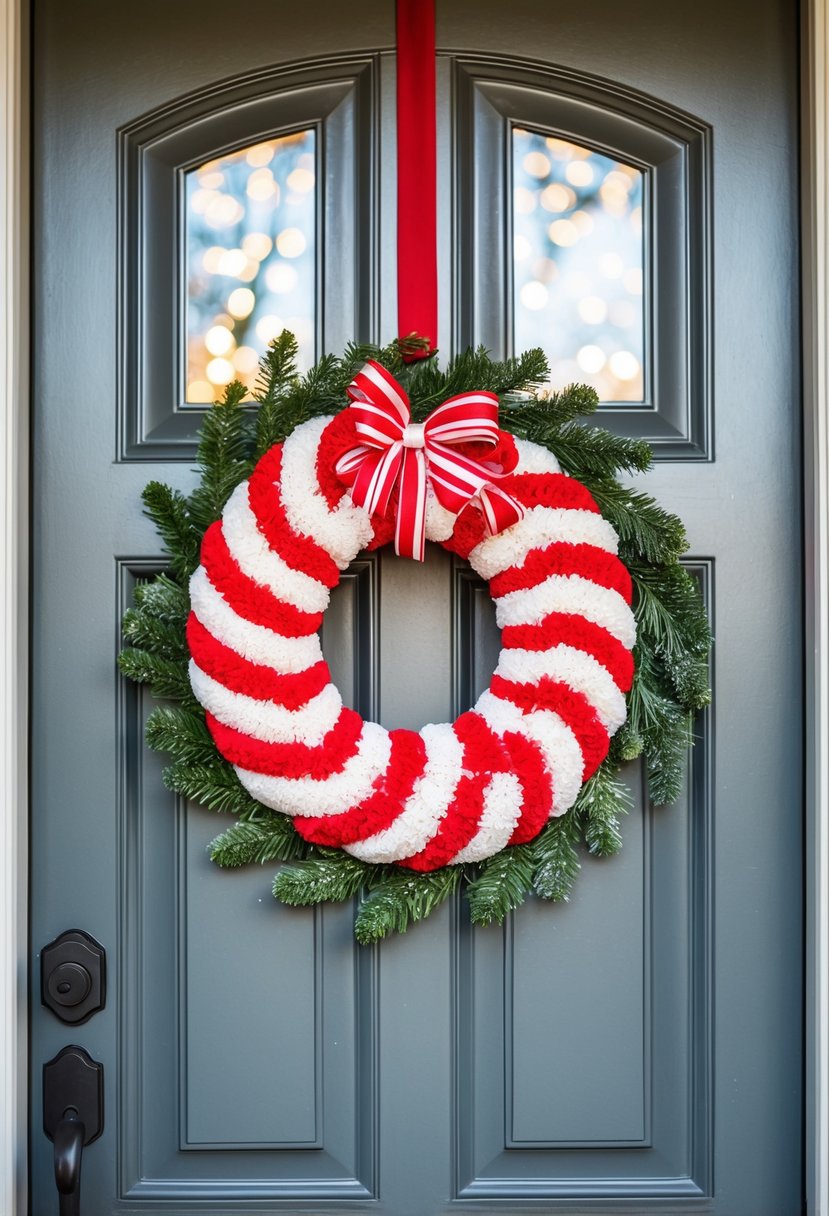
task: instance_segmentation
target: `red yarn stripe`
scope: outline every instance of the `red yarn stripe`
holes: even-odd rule
[[[505,771],[507,758],[498,738],[480,715],[470,711],[461,715],[452,726],[463,746],[462,775],[448,809],[435,835],[420,852],[398,862],[402,866],[423,872],[435,869],[446,864],[469,843],[477,831],[483,809],[483,797],[493,772]]]
[[[427,756],[425,744],[419,733],[408,730],[391,730],[391,752],[386,774],[379,778],[372,793],[358,805],[343,813],[320,817],[295,816],[293,822],[297,830],[304,839],[320,845],[339,847],[365,839],[391,826],[403,810],[403,805],[412,793],[416,782],[424,772]]]
[[[448,540],[442,543],[442,547],[451,552],[456,553],[464,559],[468,559],[470,552],[484,539],[485,525],[482,513],[475,507],[469,504],[457,517],[452,535]]]
[[[326,426],[322,432],[317,450],[316,463],[316,475],[319,488],[329,507],[333,510],[347,490],[346,485],[336,472],[335,467],[339,458],[360,443],[351,409],[342,409]]]
[[[296,742],[269,743],[260,741],[222,723],[208,712],[206,720],[217,747],[223,756],[232,763],[250,771],[272,776],[291,778],[309,777],[313,779],[322,780],[341,770],[349,759],[356,753],[364,722],[359,714],[349,708],[343,708],[334,726],[324,737],[321,744],[314,747]]]
[[[398,332],[402,338],[414,332],[428,339],[433,348],[437,344],[436,112],[435,75],[435,31],[434,0],[397,0],[397,204]]]
[[[506,732],[501,738],[512,762],[512,769],[521,784],[523,796],[521,815],[509,841],[509,845],[524,843],[534,838],[545,824],[552,810],[553,798],[552,778],[544,760],[539,743],[516,732]]]
[[[498,484],[513,495],[525,506],[546,506],[556,508],[584,510],[594,513],[599,513],[599,508],[587,488],[579,482],[563,474],[548,473],[514,473]]]
[[[214,637],[197,618],[194,612],[188,618],[186,634],[189,650],[199,668],[225,687],[236,693],[265,701],[272,701],[290,710],[299,709],[320,692],[331,681],[330,672],[326,663],[321,660],[302,672],[282,674],[265,665],[257,664],[241,656]]]
[[[322,620],[323,612],[309,613],[276,598],[272,592],[245,575],[228,549],[220,520],[208,527],[203,539],[201,551],[201,561],[213,586],[239,616],[257,625],[265,627],[282,636],[293,637],[308,636],[316,632]]]
[[[496,675],[492,680],[490,690],[494,696],[510,701],[526,712],[537,710],[549,710],[555,712],[573,731],[581,748],[584,764],[583,782],[591,775],[606,756],[609,745],[609,736],[587,698],[564,683],[544,677],[536,684],[514,683]]]
[[[548,650],[559,644],[565,644],[585,652],[597,660],[610,674],[621,691],[626,693],[631,687],[634,669],[632,653],[604,628],[579,615],[553,612],[536,625],[505,626],[502,632],[502,646],[506,649],[519,648],[536,651]]]
[[[629,573],[618,557],[595,546],[579,543],[556,542],[551,545],[530,550],[521,565],[508,568],[491,579],[489,585],[490,593],[495,600],[513,591],[531,589],[552,575],[579,575],[605,588],[617,591],[629,605],[632,600],[632,585]]]
[[[282,446],[276,444],[258,463],[249,480],[249,502],[259,528],[271,547],[292,568],[307,574],[332,588],[339,582],[340,573],[335,562],[326,551],[310,537],[294,531],[285,513],[277,483],[281,481]]]

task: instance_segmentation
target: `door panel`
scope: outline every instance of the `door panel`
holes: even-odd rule
[[[66,1042],[78,1042],[106,1066],[106,1131],[84,1158],[85,1212],[381,1211],[389,1216],[427,1216],[456,1207],[492,1212],[530,1200],[537,1211],[709,1211],[722,1216],[791,1216],[800,1211],[800,668],[796,189],[796,19],[786,2],[623,7],[598,0],[555,12],[541,3],[453,0],[439,2],[441,351],[479,340],[506,354],[513,346],[510,139],[514,125],[575,141],[639,167],[645,176],[645,390],[643,402],[607,402],[601,422],[655,441],[658,464],[642,483],[689,524],[689,567],[700,581],[716,632],[715,710],[700,719],[685,790],[674,808],[652,810],[639,766],[627,773],[634,801],[619,858],[587,858],[569,904],[525,903],[503,928],[473,929],[460,899],[404,937],[367,950],[352,943],[353,908],[288,909],[271,900],[272,868],[219,872],[206,848],[228,821],[172,797],[142,736],[150,699],[114,677],[120,618],[136,582],[161,568],[158,541],[140,510],[140,489],[153,477],[188,490],[199,407],[182,396],[182,174],[207,159],[287,131],[313,128],[319,143],[317,350],[340,349],[349,337],[386,340],[394,334],[393,5],[316,3],[312,19],[254,0],[237,16],[213,2],[173,7],[149,0],[132,26],[101,0],[74,5],[35,3],[35,263],[32,937],[36,950],[68,927],[84,928],[106,945],[111,979],[106,1010],[70,1031],[32,999],[33,1213],[55,1208],[49,1144],[40,1130],[40,1069]],[[450,718],[470,705],[493,671],[499,642],[487,590],[464,563],[431,548],[422,569],[385,551],[361,556],[343,578],[324,621],[323,648],[346,701],[392,728]]]

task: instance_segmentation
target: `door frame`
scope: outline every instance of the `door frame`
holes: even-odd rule
[[[28,871],[29,465],[29,341],[30,191],[29,180],[30,65],[28,0],[0,0],[0,453],[0,798],[0,1071],[7,1079],[5,1094],[0,1094],[0,1211],[10,1216],[24,1216],[27,1210],[28,1066]],[[804,547],[806,742],[805,810],[806,814],[806,1191],[808,1216],[829,1216],[829,713],[829,0],[804,0],[802,21],[801,82]]]

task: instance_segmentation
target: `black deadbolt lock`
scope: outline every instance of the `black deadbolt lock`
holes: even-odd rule
[[[62,934],[41,951],[41,1001],[63,1022],[75,1025],[85,1021],[105,1006],[105,950],[92,937],[80,930],[71,930]]]

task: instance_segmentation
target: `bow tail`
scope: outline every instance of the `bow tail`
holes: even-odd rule
[[[409,557],[422,562],[425,556],[425,531],[427,486],[426,459],[422,449],[404,448],[402,452],[402,462],[400,470],[399,497],[395,535],[395,549],[398,556]]]
[[[525,509],[515,498],[497,486],[490,483],[479,492],[479,500],[486,525],[490,535],[496,535],[520,521],[525,515]]]
[[[382,450],[367,449],[368,454],[363,457],[357,467],[351,489],[352,502],[362,507],[371,515],[384,515],[388,507],[389,499],[401,466],[403,449],[401,443],[397,442]]]

